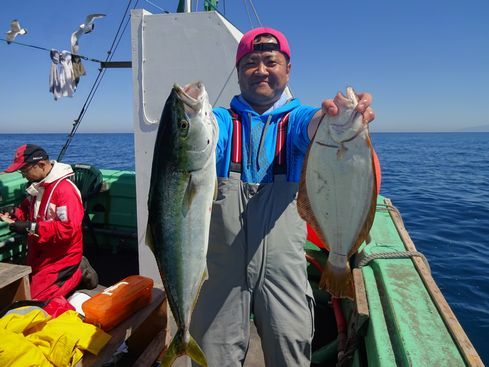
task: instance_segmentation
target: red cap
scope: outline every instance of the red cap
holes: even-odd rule
[[[31,164],[36,163],[41,160],[49,159],[48,155],[44,149],[36,145],[30,144],[25,144],[17,148],[13,162],[4,172],[8,173],[13,172],[19,170],[25,166]]]
[[[261,28],[256,28],[249,31],[243,35],[238,46],[236,56],[236,67],[242,58],[248,54],[256,51],[254,41],[257,36],[264,34],[269,34],[276,38],[278,42],[278,50],[285,54],[290,60],[290,50],[287,39],[281,32],[272,28],[260,27]]]

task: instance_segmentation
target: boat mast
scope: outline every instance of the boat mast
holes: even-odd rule
[[[179,0],[177,11],[179,13],[187,13],[191,12],[191,0]]]

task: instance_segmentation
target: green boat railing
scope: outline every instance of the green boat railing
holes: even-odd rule
[[[429,266],[423,256],[417,252],[404,226],[399,213],[388,199],[379,195],[375,219],[367,243],[362,244],[353,262],[362,266],[354,269],[356,301],[342,300],[341,307],[348,323],[348,334],[344,359],[353,366],[484,366],[481,360],[431,276]],[[131,171],[113,170],[102,170],[103,183],[99,194],[88,201],[86,209],[97,238],[97,248],[88,242],[86,247],[94,260],[100,260],[101,267],[108,262],[98,257],[103,252],[118,259],[124,259],[134,263],[131,271],[137,271],[137,231],[135,173]],[[318,287],[320,273],[313,267],[308,265],[308,273],[316,302],[316,334],[313,343],[313,366],[337,365],[336,327],[329,295]],[[26,252],[26,246],[21,236],[13,236],[6,223],[0,221],[0,261],[22,263]],[[19,173],[0,175],[0,207],[16,204],[24,197],[26,181]],[[328,253],[307,242],[304,251],[324,266]],[[85,236],[87,242],[91,236]]]

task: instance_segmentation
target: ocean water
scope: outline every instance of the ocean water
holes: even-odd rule
[[[418,250],[428,258],[435,280],[484,362],[489,365],[489,189],[489,133],[373,133],[372,140],[382,165],[382,183],[381,194],[389,198],[400,211],[406,227]],[[134,146],[132,134],[76,134],[63,160],[68,163],[91,163],[104,168],[134,170]],[[39,135],[17,134],[0,134],[0,142],[3,152],[0,156],[0,171],[11,162],[15,148],[24,143],[33,143],[43,146],[52,158],[56,158],[67,138],[65,134],[45,134]]]
[[[379,133],[372,136],[373,144],[378,154],[382,169],[382,183],[381,194],[390,198],[395,206],[399,209],[406,227],[417,249],[427,257],[435,280],[484,362],[489,364],[489,206],[489,133]]]
[[[129,133],[93,134],[81,134],[75,134],[62,160],[64,163],[90,163],[104,168],[111,169],[134,170],[135,165],[134,160],[134,139],[133,134]],[[42,146],[47,152],[52,160],[57,158],[67,140],[67,134],[0,134],[0,145],[3,149],[0,155],[0,171],[6,168],[13,159],[15,150],[19,146],[23,144],[34,144]]]

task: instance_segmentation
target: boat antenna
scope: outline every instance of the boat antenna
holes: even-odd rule
[[[79,126],[89,107],[102,80],[106,70],[107,69],[101,66],[98,74],[86,99],[78,116],[74,121],[72,129],[67,138],[67,139],[58,156],[57,161],[61,162]],[[111,61],[114,54],[130,21],[130,16],[127,16],[133,0],[129,0],[125,11],[120,22],[112,43],[106,57],[105,63]],[[133,9],[137,6],[139,0],[136,0]]]

